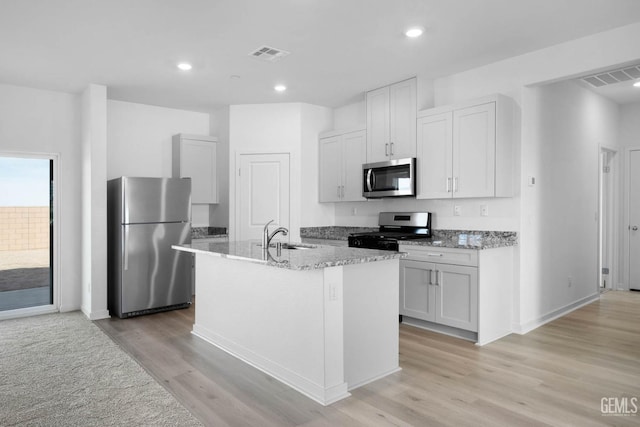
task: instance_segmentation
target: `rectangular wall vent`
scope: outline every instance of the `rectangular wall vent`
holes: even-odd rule
[[[596,88],[608,85],[640,78],[640,64],[635,66],[631,66],[619,69],[580,78],[585,82]]]
[[[275,62],[289,55],[291,53],[284,50],[271,47],[265,45],[260,47],[248,54],[250,56],[264,61],[271,62]]]

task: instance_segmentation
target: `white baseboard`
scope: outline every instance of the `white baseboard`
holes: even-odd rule
[[[20,309],[10,310],[0,312],[0,320],[5,320],[26,317],[40,315],[45,314],[49,314],[58,312],[58,310],[55,306],[51,305],[44,306],[40,306],[24,308]]]
[[[92,321],[110,318],[109,311],[107,310],[98,310],[93,312],[83,306],[81,309],[82,313],[90,320]]]
[[[564,306],[535,319],[522,324],[514,324],[512,328],[512,332],[523,335],[543,325],[561,317],[575,310],[591,303],[599,299],[601,293],[596,293]]]

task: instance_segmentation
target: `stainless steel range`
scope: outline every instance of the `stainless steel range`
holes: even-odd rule
[[[353,233],[348,238],[349,247],[367,248],[372,249],[397,251],[399,247],[399,242],[405,240],[431,237],[431,213],[427,212],[381,212],[379,215],[379,231],[363,233]]]

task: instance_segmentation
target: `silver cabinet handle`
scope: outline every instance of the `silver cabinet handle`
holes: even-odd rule
[[[446,189],[447,193],[451,192],[451,182],[452,178],[448,176],[446,184]]]
[[[387,143],[385,143],[385,156],[389,156],[388,150],[389,144]]]
[[[434,285],[437,286],[439,286],[439,279],[438,281],[439,275],[439,271],[437,270],[435,270],[435,281]]]
[[[633,226],[631,229],[634,231],[637,231],[638,229],[638,227],[637,226]]]
[[[344,198],[345,194],[344,185],[342,185],[341,188],[341,198]]]
[[[427,256],[432,257],[441,257],[444,255],[441,253],[427,253]]]
[[[458,177],[454,177],[453,180],[453,193],[458,192]]]
[[[340,186],[337,186],[337,197],[340,198]]]
[[[431,274],[432,270],[431,269],[428,269],[424,271],[426,272],[428,277],[428,281],[427,283],[428,285],[432,285],[433,284],[431,278]]]
[[[393,151],[394,144],[392,141],[390,144],[390,155],[393,156],[394,154],[394,149]]]

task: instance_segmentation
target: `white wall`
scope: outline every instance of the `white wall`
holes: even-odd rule
[[[621,106],[620,111],[620,145],[625,148],[640,147],[640,103],[634,103]]]
[[[522,238],[524,250],[533,257],[522,257],[520,296],[523,302],[520,315],[522,323],[534,322],[541,316],[583,300],[598,293],[597,274],[598,258],[598,175],[600,146],[617,147],[619,114],[617,104],[586,89],[571,80],[532,89],[538,109],[530,125],[536,128],[536,135],[523,150],[528,175],[536,176],[536,185],[523,190],[522,201],[528,206],[535,206],[535,210],[523,212]]]
[[[80,100],[76,95],[0,84],[0,152],[5,153],[54,153],[59,155],[59,173],[60,181],[57,185],[58,192],[60,233],[58,237],[60,266],[58,287],[59,291],[59,311],[71,311],[80,309],[81,303],[81,159],[80,129],[81,125]]]
[[[230,163],[229,150],[229,106],[214,110],[210,116],[210,135],[217,136],[218,140],[217,161],[217,168],[218,190],[219,203],[215,205],[210,205],[209,218],[209,224],[212,226],[228,228],[229,224],[229,167]]]
[[[234,105],[230,107],[230,132],[229,147],[232,166],[229,175],[229,233],[230,239],[234,239],[237,233],[235,204],[236,200],[236,156],[241,153],[290,153],[290,213],[289,236],[292,241],[299,240],[299,230],[303,223],[311,225],[317,220],[326,216],[329,208],[320,205],[317,201],[317,174],[312,175],[307,169],[303,173],[303,168],[317,168],[318,157],[317,140],[318,133],[330,129],[332,125],[331,120],[332,113],[330,109],[297,103]],[[306,192],[316,192],[315,198]],[[303,216],[309,215],[310,219],[306,220]]]
[[[173,135],[180,133],[203,135],[210,135],[210,114],[119,101],[109,100],[107,104],[107,178],[111,179],[123,176],[154,177],[170,177],[172,173],[171,139]],[[209,226],[209,205],[193,205],[192,214],[192,226]]]
[[[91,84],[84,92],[81,98],[82,120],[82,288],[82,311],[90,320],[95,320],[109,317],[107,306],[107,211],[106,179],[107,173],[107,139],[106,128],[107,114],[106,110],[107,96],[107,91],[105,86]]]
[[[319,142],[318,135],[332,128],[333,116],[331,109],[308,104],[301,104],[301,180],[302,184],[301,191],[301,227],[315,226],[319,224],[328,225],[333,223],[335,214],[334,204],[318,203],[319,197]]]

